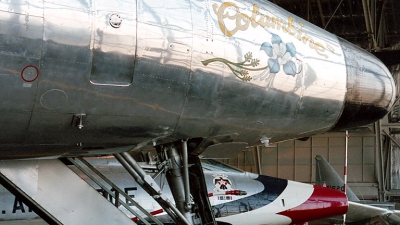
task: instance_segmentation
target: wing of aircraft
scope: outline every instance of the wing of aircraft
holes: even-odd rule
[[[347,211],[347,200],[345,195],[340,191],[302,183],[244,172],[214,160],[206,159],[202,161],[209,199],[215,216],[219,224],[298,224],[320,218],[342,214]],[[163,211],[162,207],[143,190],[119,163],[116,159],[109,157],[102,158],[88,158],[87,162],[111,179],[113,183],[119,187],[164,224],[173,223],[172,219]],[[0,194],[0,207],[5,213],[0,215],[0,221],[28,219],[38,216],[16,197],[2,188]],[[105,191],[74,165],[70,168],[100,193]],[[156,165],[140,164],[152,175],[158,172]],[[119,203],[118,207],[133,220],[138,221],[134,216]],[[162,189],[167,196],[171,197],[170,187],[166,184]],[[166,183],[166,176],[160,176],[156,179],[158,184]],[[116,197],[106,196],[111,203],[116,204]],[[121,196],[122,202],[129,201]],[[88,169],[84,164],[80,163],[84,168]],[[137,209],[132,204],[131,207]]]
[[[206,150],[219,151],[221,144],[257,145],[297,138],[303,138],[320,133],[368,124],[385,116],[393,104],[395,97],[395,86],[392,76],[384,64],[373,55],[267,1],[250,0],[214,1],[197,1],[181,0],[159,1],[150,0],[86,1],[79,0],[61,1],[26,0],[0,2],[0,125],[0,160],[0,182],[10,190],[21,195],[51,223],[66,224],[66,220],[79,217],[73,214],[79,205],[91,202],[73,198],[56,200],[61,213],[69,199],[71,216],[49,214],[56,206],[46,204],[46,197],[37,194],[45,188],[57,199],[56,186],[64,182],[68,185],[76,179],[65,175],[62,165],[55,161],[40,161],[44,158],[53,159],[69,157],[113,154],[147,192],[156,199],[178,224],[216,224],[204,186],[191,184],[189,173],[204,177],[197,157]],[[162,173],[167,173],[175,204],[161,194],[153,178],[146,173],[128,153],[155,146]],[[36,168],[48,167],[54,174]],[[25,168],[38,176],[27,176]],[[101,206],[94,201],[88,208]],[[196,187],[201,187],[202,191],[198,195]],[[15,159],[31,159],[22,162]],[[83,186],[75,190],[77,195]],[[71,224],[83,223],[75,220]],[[19,183],[25,179],[32,181]]]
[[[346,187],[346,193],[348,197],[349,203],[349,209],[346,215],[346,223],[357,222],[363,221],[366,222],[374,220],[382,220],[387,222],[385,223],[396,224],[400,223],[400,210],[394,210],[394,203],[382,202],[383,203],[375,202],[371,202],[361,201],[347,185]],[[316,170],[317,184],[323,184],[330,188],[337,189],[343,191],[344,186],[344,182],[341,178],[337,173],[326,160],[323,156],[317,155],[315,159],[317,163]]]

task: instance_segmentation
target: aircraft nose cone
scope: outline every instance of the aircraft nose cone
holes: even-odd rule
[[[345,98],[344,106],[340,117],[332,130],[338,130],[365,125],[372,123],[384,117],[392,106],[394,102],[396,93],[395,83],[391,74],[385,65],[381,61],[371,54],[357,47],[342,39],[340,40],[345,58],[347,73],[347,92]]]
[[[307,201],[296,207],[279,213],[279,214],[287,216],[292,219],[292,224],[300,223],[315,220],[341,215],[347,213],[348,207],[348,201],[346,195],[341,191],[329,188],[314,185],[314,190],[312,194]]]

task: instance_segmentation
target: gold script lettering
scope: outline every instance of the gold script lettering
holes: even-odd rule
[[[221,30],[225,35],[229,37],[233,35],[238,31],[240,30],[244,31],[248,28],[250,21],[249,22],[249,17],[245,14],[240,13],[238,6],[236,4],[229,2],[224,2],[217,10],[218,6],[217,4],[213,4],[213,8],[214,12],[217,16],[219,25]],[[231,20],[236,20],[236,26],[237,27],[232,30],[227,30],[229,29],[225,26],[224,19],[227,18]],[[229,12],[225,12],[225,10],[229,7],[233,7],[236,11],[234,15],[229,15]],[[244,22],[244,24],[241,23]]]
[[[282,30],[283,32],[295,37],[304,44],[308,44],[309,48],[313,49],[318,54],[326,58],[329,57],[325,53],[327,49],[334,54],[334,49],[328,44],[326,44],[327,47],[316,41],[311,37],[302,31],[304,24],[300,22],[298,24],[298,28],[296,28],[294,19],[291,15],[287,20],[287,23],[283,20],[279,18],[266,15],[259,12],[259,6],[255,4],[253,6],[252,13],[251,17],[244,13],[240,12],[239,7],[235,3],[229,2],[224,2],[219,7],[215,2],[213,5],[213,9],[215,14],[217,15],[219,26],[224,35],[228,36],[228,37],[232,36],[239,31],[246,31],[249,27],[250,23],[253,28],[257,28],[259,26],[263,28],[269,28],[278,30]],[[228,29],[225,23],[226,19],[234,22],[235,26],[232,30]],[[230,15],[227,9],[231,7],[234,11],[233,15]]]
[[[328,58],[328,55],[322,53],[325,52],[325,47],[321,45],[323,44],[316,42],[315,41],[315,45],[314,47],[316,48],[314,48],[317,53],[318,54],[325,57],[326,58]]]

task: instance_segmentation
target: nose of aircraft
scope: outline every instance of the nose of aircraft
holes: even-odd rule
[[[341,116],[335,125],[331,130],[338,130],[365,125],[376,121],[385,116],[393,105],[396,93],[396,90],[393,78],[391,74],[387,68],[381,61],[371,54],[362,49],[357,47],[342,39],[339,38],[344,54],[347,72],[347,91],[344,105]]]
[[[341,191],[325,187],[318,186],[314,185],[314,189],[313,193],[307,201],[296,207],[279,213],[280,214],[292,218],[292,224],[301,223],[335,216],[340,215],[347,213],[348,207],[348,201],[346,195]]]

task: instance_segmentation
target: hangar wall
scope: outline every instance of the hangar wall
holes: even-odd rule
[[[306,141],[292,140],[282,142],[270,147],[259,147],[259,161],[257,155],[257,147],[250,147],[235,157],[222,160],[235,167],[251,172],[308,183],[316,183],[315,172],[316,167],[315,156],[320,155],[324,156],[337,172],[341,175],[344,173],[345,151],[345,142],[346,140],[344,132],[339,132],[313,136]],[[348,155],[348,184],[359,197],[366,199],[378,199],[378,183],[375,173],[376,154],[375,149],[375,134],[367,129],[361,131],[349,132]]]

